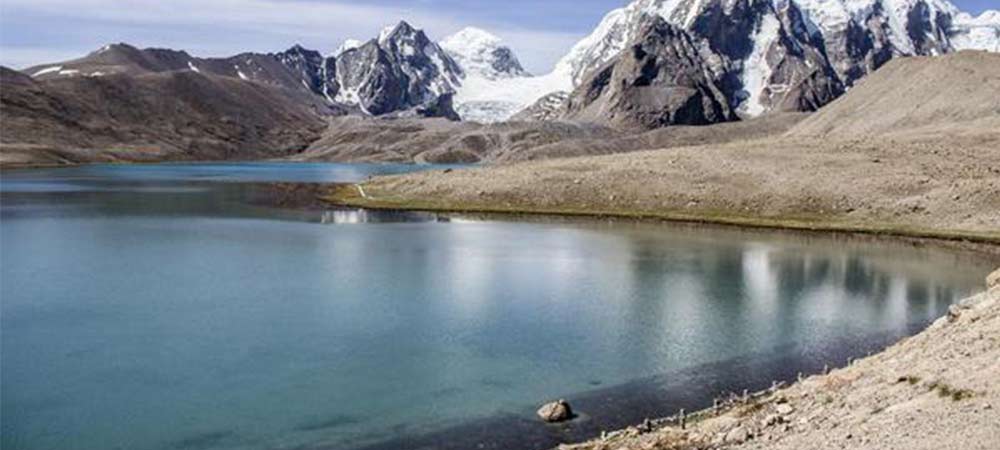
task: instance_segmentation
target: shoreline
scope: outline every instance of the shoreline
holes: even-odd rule
[[[500,206],[440,204],[429,201],[398,201],[370,195],[362,195],[362,184],[336,184],[327,186],[326,192],[316,193],[319,199],[333,206],[381,210],[395,210],[449,214],[498,216],[514,218],[519,217],[549,217],[595,219],[615,219],[697,225],[701,224],[753,230],[764,230],[848,235],[900,239],[918,243],[927,242],[978,249],[993,254],[1000,254],[1000,232],[977,232],[954,230],[938,230],[927,228],[909,228],[891,225],[867,226],[850,223],[801,218],[768,218],[719,214],[715,215],[666,211],[662,212],[597,209],[536,208],[525,206]]]
[[[604,434],[600,438],[576,444],[560,445],[559,450],[632,450],[656,448],[679,450],[710,448],[782,449],[831,448],[991,449],[1000,436],[1000,392],[994,375],[1000,350],[994,337],[984,344],[985,334],[1000,328],[1000,272],[999,268],[986,277],[986,290],[949,307],[948,314],[934,321],[921,331],[867,357],[848,361],[847,365],[822,374],[798,377],[798,381],[788,386],[777,384],[768,389],[729,398],[722,405],[651,421]],[[891,415],[904,415],[904,429],[871,424]],[[949,421],[947,426],[914,418],[921,416]],[[939,361],[928,361],[927,353],[938,353]],[[920,434],[914,428],[932,431],[931,436]],[[967,432],[961,433],[949,428],[957,424]],[[960,344],[979,344],[972,348],[960,348]],[[848,423],[827,420],[831,415]],[[927,366],[931,366],[931,376],[926,376]],[[958,354],[940,355],[949,350]],[[958,419],[955,415],[972,416]]]
[[[648,430],[676,424],[679,409],[688,411],[686,423],[691,424],[712,412],[713,398],[719,402],[720,411],[727,411],[736,405],[731,401],[747,388],[749,397],[757,398],[770,391],[769,386],[787,386],[795,380],[797,373],[820,374],[825,366],[840,367],[854,355],[882,351],[899,341],[916,335],[933,321],[908,326],[901,334],[887,332],[843,339],[821,355],[809,354],[792,346],[783,346],[772,350],[670,371],[619,384],[578,392],[567,396],[578,416],[569,422],[550,424],[538,423],[533,410],[513,411],[479,419],[423,434],[410,434],[361,446],[360,450],[399,450],[435,447],[445,449],[487,448],[506,449],[546,449],[571,442],[584,443],[599,439],[620,437],[638,424]]]

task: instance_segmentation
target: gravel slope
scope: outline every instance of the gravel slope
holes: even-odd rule
[[[848,95],[844,95],[792,129],[789,134],[795,136],[853,139],[860,137],[879,137],[898,133],[941,134],[956,135],[986,129],[1000,129],[1000,54],[981,51],[964,51],[937,57],[914,57],[894,59],[852,88]]]

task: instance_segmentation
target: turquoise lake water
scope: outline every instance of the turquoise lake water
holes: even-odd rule
[[[101,166],[3,172],[0,176],[0,360],[2,445],[3,449],[221,449],[544,448],[654,416],[710,404],[713,396],[769,384],[875,351],[939,318],[950,304],[979,289],[992,265],[971,254],[879,240],[674,225],[598,221],[449,219],[427,214],[277,208],[259,200],[263,181],[351,182],[371,175],[421,169],[412,165],[240,164]],[[566,426],[542,426],[531,416],[540,402],[567,397],[582,416]]]

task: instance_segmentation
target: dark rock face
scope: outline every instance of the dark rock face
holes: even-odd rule
[[[514,115],[511,119],[513,121],[548,121],[558,119],[563,113],[563,109],[569,97],[570,93],[563,91],[558,91],[544,96],[528,107]]]
[[[460,121],[461,119],[454,109],[452,94],[444,94],[433,98],[433,99],[427,103],[408,109],[391,113],[384,116],[388,118],[441,118],[453,121]]]
[[[769,0],[744,0],[733,2],[712,0],[689,28],[692,35],[705,41],[715,57],[723,63],[715,65],[715,71],[722,72],[720,89],[727,93],[731,108],[752,116],[766,111],[802,107],[804,112],[814,110],[843,93],[843,88],[825,53],[821,37],[811,33],[801,9],[793,2],[773,2]],[[751,82],[753,72],[759,72],[761,79]],[[820,82],[815,78],[824,76],[830,79]]]
[[[343,53],[337,61],[337,71],[342,93],[338,100],[359,105],[363,112],[374,115],[380,115],[399,110],[407,106],[407,91],[408,81],[399,67],[393,64],[388,54],[373,40],[360,47]]]
[[[566,101],[564,118],[587,121],[607,121],[610,125],[628,128],[653,128],[676,124],[701,125],[736,119],[726,97],[717,85],[719,81],[702,61],[699,51],[688,34],[658,17],[648,18],[639,38],[615,59],[585,79]]]
[[[428,38],[422,30],[417,30],[405,22],[400,22],[390,33],[382,38],[378,42],[388,56],[392,64],[398,67],[405,76],[407,87],[406,97],[412,105],[427,103],[435,96],[454,92],[457,85],[461,83],[462,70],[446,52]]]
[[[357,105],[365,112],[376,116],[432,104],[438,105],[428,110],[440,111],[442,117],[453,117],[458,116],[450,106],[450,96],[460,82],[462,71],[451,57],[421,31],[415,29],[405,22],[401,22],[378,39],[341,54],[336,63],[336,73],[341,95],[336,100]],[[438,97],[449,95],[448,101],[437,102]]]
[[[952,18],[949,14],[935,14],[925,1],[920,1],[907,13],[907,33],[914,47],[914,53],[921,55],[941,54],[949,51],[950,47],[946,30],[950,30]]]
[[[521,65],[519,61],[510,48],[506,47],[498,47],[491,51],[492,58],[491,65],[494,71],[511,76],[518,76],[525,75],[527,72]]]
[[[800,111],[814,111],[831,102],[844,93],[843,87],[836,78],[832,78],[827,71],[816,70],[803,78],[799,78],[796,84],[790,86],[780,102],[775,105],[772,110],[789,112]]]
[[[311,91],[322,96],[327,99],[331,99],[336,96],[339,88],[336,78],[336,64],[334,58],[324,58],[319,52],[305,49],[299,45],[295,45],[290,49],[274,55],[277,60],[301,80],[303,85]]]

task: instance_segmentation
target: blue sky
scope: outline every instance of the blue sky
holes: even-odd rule
[[[18,68],[73,58],[112,42],[126,42],[143,47],[153,46],[185,49],[199,56],[223,56],[245,51],[280,51],[296,43],[325,52],[331,52],[346,38],[366,39],[375,36],[381,28],[402,18],[427,31],[432,38],[439,39],[468,25],[480,27],[504,38],[529,70],[538,73],[546,72],[577,40],[590,32],[607,11],[627,3],[623,0],[169,0],[0,0],[0,64]],[[974,13],[1000,6],[1000,0],[952,0],[961,8]]]

